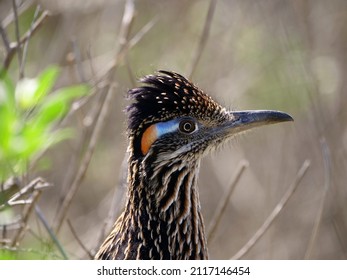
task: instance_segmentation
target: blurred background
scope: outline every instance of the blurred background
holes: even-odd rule
[[[125,184],[123,162],[127,145],[125,108],[128,103],[125,97],[127,90],[137,85],[137,79],[160,69],[175,71],[191,78],[193,82],[227,108],[236,110],[253,109],[282,110],[292,115],[295,122],[260,128],[235,138],[230,144],[203,160],[199,180],[200,197],[206,227],[210,233],[208,246],[211,259],[347,259],[347,78],[347,2],[343,0],[290,0],[221,0],[215,1],[199,0],[163,1],[67,0],[16,1],[2,0],[0,4],[2,39],[0,46],[1,61],[4,66],[8,55],[3,34],[6,33],[9,42],[16,42],[18,35],[27,37],[25,51],[25,63],[18,63],[16,55],[6,67],[10,76],[16,81],[21,77],[35,77],[49,65],[56,64],[62,69],[56,88],[82,83],[90,85],[91,92],[88,98],[74,104],[70,112],[59,125],[73,128],[74,136],[47,150],[41,158],[45,163],[42,168],[36,163],[21,179],[26,184],[39,176],[54,186],[44,190],[35,204],[36,209],[23,224],[20,209],[11,209],[10,221],[0,221],[0,250],[12,252],[16,258],[87,259],[93,255],[124,206]],[[21,228],[23,237],[16,244],[8,242]],[[220,215],[216,211],[224,202],[227,193],[233,191]],[[14,1],[16,5],[17,21],[14,11]],[[11,228],[5,223],[18,225]]]

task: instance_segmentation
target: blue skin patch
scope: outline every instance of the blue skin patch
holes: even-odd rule
[[[180,122],[185,118],[177,118],[172,120],[164,122],[157,123],[150,126],[145,130],[142,136],[141,143],[141,150],[143,155],[146,155],[150,148],[153,143],[159,138],[166,134],[174,132],[179,130]]]
[[[179,119],[178,118],[166,122],[162,122],[158,123],[155,125],[157,134],[157,138],[160,138],[162,135],[176,131],[178,129],[181,119]]]
[[[165,122],[158,123],[150,126],[145,130],[142,136],[141,143],[141,150],[143,155],[146,155],[150,148],[153,143],[159,138],[165,134],[176,131],[178,129],[179,125],[180,119],[175,119]]]

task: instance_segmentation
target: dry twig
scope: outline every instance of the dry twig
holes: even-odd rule
[[[318,209],[317,214],[314,225],[308,245],[307,249],[305,253],[304,259],[309,259],[311,256],[316,239],[318,234],[319,228],[321,224],[324,207],[328,191],[330,190],[331,178],[331,158],[329,148],[325,138],[321,138],[320,141],[323,159],[324,173],[324,186],[323,195]]]
[[[108,89],[95,125],[93,129],[92,135],[86,152],[83,158],[80,166],[68,192],[64,198],[60,208],[57,214],[54,227],[57,234],[58,233],[62,225],[73,198],[77,191],[83,179],[88,167],[94,151],[95,146],[97,142],[106,114],[107,114],[109,102],[114,88],[112,81],[116,71],[118,65],[119,59],[127,43],[130,32],[130,28],[135,14],[134,4],[132,0],[128,0],[125,4],[125,8],[122,21],[120,33],[119,46],[117,51],[113,62],[111,67],[107,73],[105,79],[107,83]]]
[[[6,202],[0,205],[0,210],[7,206],[12,206],[17,204],[19,204],[15,202],[19,200],[18,199],[24,195],[28,194],[32,194],[36,191],[40,191],[46,189],[47,187],[51,187],[51,184],[47,183],[45,180],[40,177],[38,177],[30,182],[29,184],[22,188],[12,195],[11,196]]]
[[[188,76],[190,79],[193,75],[201,56],[209,36],[210,29],[215,9],[217,2],[216,0],[211,0],[205,22],[202,34],[201,35],[199,43],[195,52],[194,53],[192,62],[191,67],[188,72]]]
[[[220,222],[227,205],[228,205],[231,196],[243,173],[248,166],[248,162],[244,160],[242,160],[239,164],[237,168],[234,176],[226,194],[222,196],[225,198],[218,204],[220,206],[216,209],[210,224],[209,229],[207,235],[207,241],[208,243],[212,241],[213,237]]]
[[[246,244],[230,259],[239,259],[243,257],[255,244],[264,234],[279,214],[284,208],[287,203],[297,188],[307,171],[310,165],[310,160],[305,160],[297,174],[293,182],[288,189],[279,202],[261,226]]]
[[[9,53],[11,49],[10,44],[6,31],[3,27],[0,21],[0,34],[2,38],[5,48],[6,53]]]
[[[33,26],[34,25],[36,21],[38,16],[41,9],[40,5],[39,7],[38,5],[35,11],[33,19],[29,30],[28,31],[28,40],[27,40],[23,43],[22,60],[20,66],[20,72],[22,75],[23,78],[24,76],[24,70],[27,54],[28,47],[30,40],[29,40],[32,34]]]
[[[67,222],[72,234],[73,234],[74,238],[76,239],[78,243],[86,254],[87,254],[90,259],[94,259],[94,257],[92,253],[86,247],[79,237],[78,233],[75,230],[70,220],[68,219],[67,218]]]
[[[110,208],[107,217],[104,221],[98,240],[96,244],[96,251],[100,246],[100,245],[104,240],[106,236],[106,235],[114,223],[116,218],[115,216],[119,211],[121,203],[120,204],[121,199],[124,195],[124,190],[126,190],[127,184],[127,163],[129,154],[127,153],[126,153],[123,159],[122,164],[120,170],[120,178],[118,183],[116,187],[114,188],[113,192],[113,196]]]
[[[40,191],[35,191],[32,196],[32,200],[31,203],[26,205],[27,206],[23,211],[24,215],[23,213],[22,225],[21,227],[13,239],[11,245],[13,247],[18,247],[18,246],[20,242],[23,238],[25,234],[25,232],[27,228],[27,224],[30,216],[34,208],[34,206],[37,202],[41,193]]]
[[[20,79],[24,77],[24,73],[22,71],[23,67],[22,66],[22,51],[20,38],[19,23],[18,15],[17,10],[16,0],[12,0],[13,10],[14,14],[15,32],[17,43],[17,47],[16,47],[18,58],[18,62],[20,74]]]
[[[97,116],[97,120],[93,129],[88,145],[87,150],[82,159],[81,164],[73,181],[68,191],[63,200],[60,208],[57,214],[54,227],[56,232],[59,232],[68,210],[71,204],[72,200],[80,185],[88,168],[91,159],[103,124],[106,115],[108,111],[108,107],[114,88],[114,84],[113,80],[119,65],[120,60],[122,59],[130,47],[134,46],[152,26],[152,23],[150,23],[140,30],[138,34],[133,37],[133,41],[129,40],[132,23],[135,16],[135,8],[133,0],[127,0],[125,4],[125,9],[123,15],[119,38],[119,44],[112,63],[103,77],[105,85],[103,88],[106,92],[106,96],[102,102],[101,108]],[[74,110],[78,109],[75,106]]]
[[[68,210],[71,204],[72,200],[76,193],[81,183],[88,168],[98,139],[104,122],[104,120],[107,114],[110,102],[114,88],[111,86],[108,91],[104,99],[102,107],[100,111],[93,131],[90,140],[88,148],[82,160],[81,164],[73,181],[68,191],[61,204],[61,206],[58,212],[54,228],[56,233],[58,233],[66,216]]]
[[[48,233],[53,242],[56,246],[61,254],[62,254],[63,258],[67,260],[68,258],[68,257],[63,247],[52,230],[51,229],[46,219],[39,206],[37,205],[35,205],[35,210],[36,214],[41,222]]]
[[[18,48],[32,37],[39,29],[43,25],[44,21],[48,18],[50,14],[48,11],[44,11],[39,18],[35,21],[27,32],[20,38],[18,42],[16,42],[10,43],[10,49],[7,53],[3,64],[4,68],[4,69],[8,69],[15,54],[17,49]]]
[[[29,9],[34,4],[34,0],[26,0],[21,2],[19,6],[17,6],[17,12],[18,16],[19,16]],[[7,28],[14,20],[14,14],[13,12],[9,12],[2,21],[1,23],[4,28]]]
[[[22,195],[28,192],[28,190],[33,190],[31,194],[31,199],[30,203],[26,205],[25,209],[23,211],[23,217],[21,223],[22,225],[14,237],[11,244],[12,247],[17,246],[24,236],[24,234],[27,228],[27,224],[31,213],[32,213],[33,209],[39,198],[42,192],[46,187],[50,186],[50,184],[49,184],[41,178],[35,178],[37,179],[31,181],[26,187],[22,188],[22,190],[12,197],[8,202],[12,202]]]

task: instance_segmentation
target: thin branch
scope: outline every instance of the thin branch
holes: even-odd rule
[[[38,177],[30,182],[29,184],[22,188],[10,197],[10,199],[4,203],[0,205],[0,210],[9,205],[13,205],[14,202],[18,200],[18,198],[22,197],[24,195],[29,193],[33,193],[36,190],[42,190],[46,188],[53,186],[40,177]]]
[[[7,54],[5,58],[3,66],[4,66],[4,69],[8,69],[15,53],[18,47],[19,46],[29,40],[39,29],[43,24],[46,19],[51,15],[48,11],[44,11],[38,19],[32,25],[29,31],[28,31],[20,38],[19,42],[20,43],[16,42],[10,44],[10,50]]]
[[[290,186],[279,202],[261,226],[246,244],[230,259],[234,259],[233,260],[242,258],[255,244],[264,234],[278,216],[296,190],[307,171],[310,165],[310,160],[305,160],[302,165],[295,178],[293,183]]]
[[[127,50],[128,50],[135,46],[144,36],[146,34],[149,32],[158,20],[158,18],[155,18],[149,22],[144,26],[141,29],[137,34],[130,39],[127,45]],[[125,59],[127,71],[132,85],[135,86],[136,82],[136,80],[134,77],[134,75],[129,62],[129,59],[128,52],[125,58]]]
[[[324,170],[324,190],[322,198],[318,209],[317,214],[308,245],[304,258],[305,259],[310,259],[313,249],[315,243],[318,235],[319,228],[321,224],[324,208],[327,195],[329,190],[330,190],[331,178],[331,157],[329,147],[327,143],[325,138],[321,138],[320,141],[322,153]]]
[[[24,73],[22,71],[22,52],[20,39],[19,22],[17,10],[16,0],[12,0],[13,10],[14,14],[15,32],[17,42],[17,46],[16,50],[17,50],[18,59],[19,71],[20,71],[19,76],[20,79],[24,77]]]
[[[22,226],[13,239],[12,242],[11,246],[14,247],[14,246],[18,246],[20,242],[23,238],[26,230],[28,221],[31,214],[34,209],[34,206],[37,202],[41,194],[41,191],[37,190],[39,191],[35,191],[32,196],[32,203],[28,204],[26,208],[25,210],[24,208],[24,213],[22,221]]]
[[[28,199],[18,200],[8,203],[8,204],[10,207],[22,205],[30,204],[32,203],[32,199],[30,198]]]
[[[57,214],[55,225],[55,230],[57,234],[60,230],[73,198],[77,191],[89,166],[97,141],[99,135],[106,115],[114,87],[112,81],[113,79],[119,64],[119,60],[122,56],[129,40],[130,29],[135,15],[135,8],[133,0],[126,0],[120,32],[118,51],[116,53],[111,67],[107,73],[105,79],[108,86],[108,90],[99,115],[92,133],[88,147],[76,176],[68,192],[64,198],[61,206]]]
[[[127,184],[127,179],[128,173],[127,164],[129,155],[128,152],[124,156],[119,173],[119,179],[118,183],[114,189],[113,191],[113,195],[111,205],[109,209],[108,215],[104,221],[96,246],[96,250],[98,249],[100,245],[104,240],[106,235],[115,221],[115,216],[119,211],[121,203],[120,202],[122,198],[124,195],[124,190],[126,190]],[[116,206],[118,206],[117,208],[116,210]]]
[[[109,74],[115,67],[115,66],[119,64],[120,59],[122,59],[125,54],[130,49],[140,42],[140,41],[146,34],[153,27],[157,20],[158,19],[154,18],[142,28],[140,30],[137,34],[135,34],[132,38],[128,40],[128,42],[121,45],[113,62],[104,69],[100,72],[103,72],[98,76],[102,77],[96,81],[96,85],[102,82],[104,82],[105,77],[111,77],[113,76]]]
[[[120,31],[121,37],[119,40],[119,46],[114,59],[111,64],[106,67],[99,76],[99,78],[95,80],[94,85],[96,87],[93,92],[86,97],[82,99],[83,100],[75,103],[72,109],[68,114],[68,116],[75,111],[79,109],[88,102],[91,98],[98,91],[99,87],[105,87],[105,83],[107,85],[113,80],[114,72],[118,65],[120,60],[128,50],[134,47],[143,37],[154,25],[156,23],[156,19],[154,19],[148,23],[136,34],[130,39],[126,38],[125,40],[124,35],[129,36],[130,32],[128,31]],[[126,3],[125,11],[123,17],[121,29],[129,29],[130,31],[131,24],[129,21],[129,14],[133,14],[132,17],[133,19],[135,13],[133,4],[133,0],[128,0],[129,4]],[[94,74],[93,77],[97,76],[94,68],[92,64],[90,64],[91,69]],[[88,52],[88,57],[91,62],[90,52]]]
[[[209,36],[210,29],[214,13],[217,2],[216,0],[211,0],[205,22],[203,30],[200,39],[199,43],[195,52],[193,56],[191,67],[188,72],[188,76],[190,79],[193,75],[195,71],[202,54],[203,51],[206,45],[207,40]]]
[[[77,63],[75,63],[78,75],[81,83],[85,83],[86,81],[85,75],[82,66],[81,52],[78,45],[76,38],[72,38],[72,45],[75,61]]]
[[[131,82],[132,87],[135,87],[136,83],[136,80],[132,69],[130,63],[128,54],[125,58],[126,62],[126,67],[128,75],[130,79],[130,84]]]
[[[76,101],[71,108],[70,111],[65,118],[66,119],[75,112],[79,110],[79,109],[90,101],[92,96],[96,94],[100,88],[104,88],[107,83],[109,84],[111,79],[112,75],[108,75],[117,63],[113,62],[111,66],[107,68],[104,74],[100,75],[101,78],[96,79],[95,83],[95,87],[93,89],[92,93],[85,97],[80,100]],[[157,20],[154,19],[148,23],[131,39],[130,39],[128,44],[123,44],[123,48],[118,51],[121,53],[135,46],[143,37],[153,26]],[[45,152],[45,150],[35,158],[30,167],[33,168],[38,160]],[[97,76],[92,63],[90,64],[91,68],[93,74],[94,73],[93,77]],[[90,50],[88,53],[89,61],[92,61]],[[96,116],[90,119],[96,119],[97,114],[93,113],[89,115]],[[84,144],[78,145],[76,146],[80,147],[83,151]],[[121,55],[116,55],[117,61]],[[70,182],[72,180],[65,179],[66,182]],[[122,32],[125,34],[129,34],[129,32]],[[105,76],[108,76],[107,80],[105,81]],[[70,161],[70,166],[74,166],[73,165]],[[94,108],[98,112],[99,109]],[[126,13],[129,14],[129,11]],[[99,95],[102,96],[102,94]],[[86,137],[81,137],[84,138]]]
[[[107,71],[106,76],[106,81],[111,82],[115,74],[118,67],[119,63],[120,60],[128,49],[128,45],[130,34],[131,27],[135,16],[135,8],[134,1],[132,0],[127,0],[125,4],[125,7],[122,20],[121,28],[119,34],[120,32],[120,37],[119,41],[118,50],[115,55],[113,62],[110,69]]]
[[[11,198],[8,202],[12,202],[30,190],[34,190],[33,191],[30,198],[31,202],[30,204],[26,205],[25,209],[23,211],[23,217],[21,223],[21,227],[18,231],[14,237],[12,241],[11,246],[17,246],[24,236],[25,231],[27,228],[27,224],[30,216],[42,192],[46,187],[50,186],[50,184],[49,184],[41,178],[37,178],[33,180],[19,192]]]
[[[221,219],[230,200],[230,198],[243,173],[248,166],[248,162],[244,160],[242,160],[239,164],[236,171],[231,183],[229,186],[227,193],[223,195],[224,199],[222,197],[222,201],[217,205],[220,206],[216,209],[212,219],[210,223],[209,229],[207,235],[207,243],[211,242],[213,238],[217,228],[219,226]]]
[[[63,200],[60,208],[58,214],[57,212],[57,217],[55,225],[55,232],[58,233],[66,216],[68,210],[71,204],[72,200],[76,193],[85,175],[92,157],[97,142],[106,116],[108,111],[109,106],[113,91],[113,86],[111,86],[108,91],[103,102],[102,107],[100,111],[93,131],[90,140],[88,148],[82,160],[82,162],[72,183],[66,195]]]
[[[93,58],[91,52],[91,46],[89,43],[86,54],[89,65],[90,70],[91,74],[91,82],[94,83],[95,83],[95,77],[97,77],[95,68],[93,62]]]
[[[67,218],[67,222],[71,232],[76,240],[77,240],[78,243],[86,254],[87,254],[90,259],[94,259],[94,257],[92,253],[85,246],[79,237],[78,233],[75,230],[70,220],[68,219]]]
[[[80,160],[83,156],[83,152],[85,148],[88,144],[89,138],[87,134],[88,131],[86,130],[84,125],[82,125],[81,134],[76,140],[75,144],[74,142],[74,147],[72,147],[72,153],[68,164],[66,170],[67,170],[61,185],[61,189],[60,193],[65,193],[71,185],[72,182],[77,173],[78,167]],[[92,117],[97,117],[99,111],[93,115],[90,116]],[[80,114],[76,114],[77,116]]]
[[[51,229],[46,219],[39,206],[37,205],[35,205],[35,211],[39,219],[48,233],[54,244],[55,244],[59,251],[62,255],[65,260],[69,259],[63,247],[52,230]]]
[[[34,22],[29,30],[22,36],[20,40],[20,44],[22,44],[31,38],[38,30],[49,16],[51,15],[49,11],[45,10],[46,11],[43,11],[39,18]],[[17,48],[17,45],[14,43],[14,44],[10,46],[13,48]]]
[[[157,17],[150,21],[140,29],[140,31],[131,38],[128,43],[128,48],[130,49],[139,43],[139,42],[153,27],[156,23],[157,23],[158,19]]]
[[[6,52],[6,54],[10,52],[11,49],[10,44],[6,31],[3,27],[0,21],[0,34],[4,43],[5,48]]]
[[[19,16],[24,12],[30,8],[34,4],[34,0],[27,0],[23,2],[17,8],[17,13]],[[14,20],[14,13],[9,12],[6,16],[2,21],[1,23],[4,28],[7,28]]]
[[[24,43],[23,41],[23,49],[22,60],[20,64],[20,74],[21,72],[24,78],[24,68],[26,60],[28,47],[31,35],[32,35],[33,27],[33,26],[36,21],[38,16],[41,9],[41,7],[39,6],[37,6],[35,11],[31,25],[29,30],[28,31],[28,41],[27,39]]]

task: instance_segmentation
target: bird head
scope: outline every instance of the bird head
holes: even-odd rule
[[[129,91],[128,93],[133,102],[127,109],[129,115],[128,122],[128,130],[134,158],[142,160],[151,157],[151,163],[156,162],[164,163],[179,160],[190,162],[196,161],[211,150],[216,148],[237,134],[251,128],[269,124],[294,120],[290,116],[283,112],[263,110],[265,111],[229,111],[218,103],[188,80],[177,73],[165,71],[159,71],[158,75],[149,75],[140,80],[144,85]]]

